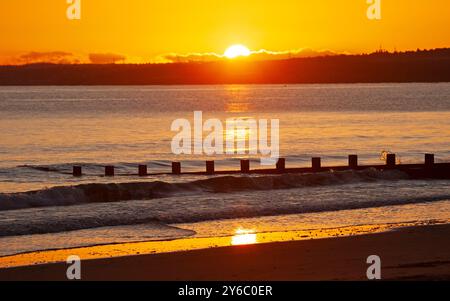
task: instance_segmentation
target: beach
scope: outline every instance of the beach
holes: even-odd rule
[[[370,255],[378,255],[381,259],[382,280],[450,280],[450,224],[429,226],[409,227],[393,231],[365,235],[311,240],[245,245],[149,255],[140,255],[82,261],[82,280],[93,281],[105,280],[122,281],[136,280],[173,281],[215,280],[226,281],[261,281],[334,280],[367,280],[366,272],[369,265],[365,262]],[[0,269],[0,281],[26,280],[48,280],[59,281],[66,280],[66,270],[68,265],[64,263],[30,266],[7,269]]]

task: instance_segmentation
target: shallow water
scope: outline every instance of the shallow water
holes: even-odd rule
[[[323,238],[367,234],[398,229],[402,227],[432,225],[450,222],[450,200],[441,202],[349,210],[331,212],[296,214],[277,216],[220,220],[183,224],[175,224],[168,226],[152,223],[143,225],[108,227],[50,234],[16,236],[0,238],[0,242],[3,247],[0,252],[0,267],[5,267],[65,261],[68,255],[78,254],[83,259],[105,258],[109,257],[182,251],[225,246]],[[35,252],[41,250],[65,250],[61,252]],[[136,244],[132,243],[146,242],[143,244]]]

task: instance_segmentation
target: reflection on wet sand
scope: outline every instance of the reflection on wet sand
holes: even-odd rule
[[[293,241],[359,235],[377,233],[410,226],[421,226],[417,223],[401,223],[397,224],[389,224],[356,226],[337,228],[311,230],[276,232],[256,233],[252,230],[238,229],[235,235],[231,236],[198,238],[190,238],[167,241],[119,244],[88,247],[62,250],[53,250],[0,257],[0,268],[4,268],[61,262],[65,262],[68,257],[72,255],[77,255],[83,260],[118,257],[135,255],[154,254],[195,250],[213,248],[234,246],[238,248],[244,247],[249,244]]]
[[[257,239],[257,235],[254,230],[249,230],[240,228],[236,230],[235,234],[231,239],[231,245],[244,245],[255,244],[258,242]]]

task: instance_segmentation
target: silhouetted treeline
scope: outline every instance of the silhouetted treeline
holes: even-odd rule
[[[196,63],[153,64],[135,65],[64,65],[39,64],[20,66],[0,66],[0,85],[135,85],[158,84],[252,84],[326,83],[385,82],[450,82],[450,49],[436,49],[412,52],[392,53],[380,51],[375,53],[362,55],[344,55],[309,58],[297,58],[285,60],[261,61],[242,60]]]

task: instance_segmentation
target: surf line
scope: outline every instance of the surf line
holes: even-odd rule
[[[280,156],[280,147],[279,143],[280,127],[280,123],[279,119],[271,119],[269,125],[269,119],[237,118],[230,118],[226,119],[225,126],[220,119],[210,119],[203,121],[203,111],[194,111],[194,125],[192,126],[190,121],[186,119],[177,119],[172,122],[171,131],[177,133],[173,138],[171,144],[172,153],[176,155],[205,155],[209,156],[218,155],[251,155],[253,156],[260,155],[261,165],[272,165],[276,163]],[[269,140],[269,128],[270,130],[270,143]]]

